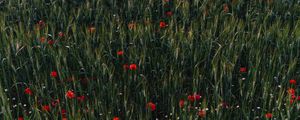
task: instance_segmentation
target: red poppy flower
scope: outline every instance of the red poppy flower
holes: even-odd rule
[[[245,67],[241,67],[240,70],[241,73],[243,73],[247,72],[247,68]]]
[[[272,118],[273,114],[272,116],[272,113],[267,113],[266,112],[265,117],[268,119]]]
[[[120,51],[117,52],[117,55],[121,56],[122,54],[123,56],[124,52],[120,50]]]
[[[181,108],[185,107],[184,106],[184,100],[182,98],[179,102],[180,109]]]
[[[123,67],[124,71],[125,70],[129,69],[129,65],[128,64],[124,64]]]
[[[136,70],[137,68],[136,64],[131,64],[129,67],[130,70]]]
[[[40,30],[44,28],[45,26],[45,22],[42,20],[38,21],[37,24],[38,30]]]
[[[228,4],[223,4],[223,9],[224,13],[228,13],[229,11],[229,9]]]
[[[18,116],[18,120],[24,120],[24,118],[20,116],[19,118]]]
[[[167,11],[166,14],[169,18],[170,17],[173,15],[172,11]]]
[[[225,109],[229,108],[229,104],[226,102],[224,101],[223,100],[221,104],[222,108],[227,108]]]
[[[94,27],[89,27],[88,30],[90,33],[94,33],[96,30],[96,28]]]
[[[24,92],[26,93],[24,94],[31,95],[33,94],[30,88],[26,88]]]
[[[294,102],[294,100],[292,99],[290,99],[290,104],[293,104]]]
[[[72,99],[75,98],[75,93],[73,91],[69,90],[66,92],[66,96],[68,99]]]
[[[41,19],[38,23],[38,25],[42,26],[45,25],[45,22],[42,20]]]
[[[50,74],[51,77],[56,78],[58,75],[56,71],[52,71]]]
[[[160,28],[163,28],[167,27],[167,26],[166,22],[161,21],[160,24]]]
[[[81,95],[83,96],[78,96],[77,99],[79,102],[83,102],[85,100],[85,96]]]
[[[204,118],[206,115],[206,111],[202,109],[201,110],[200,109],[198,113],[199,117]]]
[[[153,102],[149,102],[147,105],[147,107],[151,109],[151,111],[152,111],[156,110],[156,106]]]
[[[61,113],[62,117],[66,118],[67,111],[65,109],[61,109]]]
[[[57,99],[56,100],[51,102],[51,105],[54,107],[60,103],[60,101],[61,100]]]
[[[193,94],[195,95],[190,95],[189,94],[188,99],[190,102],[194,102],[196,100],[200,100],[201,98],[201,96],[197,94]]]
[[[296,96],[295,95],[291,95],[291,99],[296,99]]]
[[[42,108],[43,111],[50,112],[50,106],[48,105],[43,105]]]
[[[46,39],[44,38],[46,37],[41,37],[40,40],[41,43],[44,43]]]
[[[298,95],[297,100],[300,101],[300,96],[299,97]]]
[[[63,32],[59,32],[58,35],[60,37],[64,37],[64,33]]]
[[[67,120],[67,118],[65,117],[63,117],[62,120]]]
[[[290,84],[294,84],[295,85],[296,84],[296,80],[295,79],[291,79],[289,82]]]
[[[290,89],[289,87],[288,92],[290,95],[294,95],[295,93],[295,89],[291,88]]]
[[[50,45],[52,45],[56,42],[53,40],[49,40],[48,43]]]
[[[119,117],[114,117],[113,120],[120,120]]]
[[[196,100],[200,100],[201,96],[196,94],[197,95],[194,95]]]
[[[188,98],[188,99],[190,102],[194,102],[195,98],[193,95],[189,95]]]

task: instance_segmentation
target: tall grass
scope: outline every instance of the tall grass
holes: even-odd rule
[[[0,93],[1,119],[9,120],[21,117],[25,119],[94,119],[112,119],[116,117],[130,120],[157,119],[182,119],[186,120],[197,119],[267,119],[267,113],[272,113],[272,119],[299,119],[300,101],[288,92],[292,87],[295,91],[295,97],[298,97],[299,88],[300,22],[300,3],[294,0],[283,1],[277,0],[260,0],[246,1],[234,0],[228,1],[208,0],[98,0],[5,0],[0,3],[0,66]],[[77,96],[73,99],[69,99],[66,95],[67,90],[72,90]],[[137,64],[137,70],[124,69],[124,65]],[[193,96],[201,94],[201,99],[192,102],[188,96]],[[156,109],[152,111],[149,106],[150,101],[156,105]],[[29,95],[24,92],[25,88],[30,88],[33,94]],[[45,105],[50,105],[50,111],[42,110]],[[164,22],[168,25],[164,28],[160,28],[160,22]],[[52,71],[57,71],[58,77],[51,76]],[[288,83],[292,78],[298,82],[294,84]],[[86,96],[82,103],[78,98],[79,96]],[[184,105],[180,107],[179,100],[184,100]],[[117,51],[124,51],[124,55],[118,55]],[[201,110],[206,111],[204,116],[199,114]],[[172,12],[171,16],[166,15],[168,11]],[[52,104],[59,98],[57,105]],[[64,36],[59,36],[59,32],[63,32]],[[246,67],[246,71],[239,70]],[[229,10],[225,11],[227,5]],[[66,114],[61,113],[65,110]]]

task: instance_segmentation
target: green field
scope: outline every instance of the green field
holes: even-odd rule
[[[266,119],[287,120],[300,120],[300,0],[294,0],[129,0],[0,0],[0,120],[195,120],[199,119],[216,120],[262,120]]]

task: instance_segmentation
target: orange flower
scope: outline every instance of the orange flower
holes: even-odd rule
[[[272,116],[272,113],[267,113],[266,112],[265,117],[268,119],[272,118],[273,114]]]
[[[96,28],[94,27],[89,27],[88,31],[91,33],[94,33],[96,30]]]
[[[149,102],[147,105],[147,107],[151,109],[151,111],[152,111],[156,110],[156,106],[153,102]]]
[[[204,118],[206,115],[206,111],[202,109],[201,110],[200,109],[198,113],[199,117]]]
[[[290,95],[294,95],[295,93],[295,89],[291,88],[290,89],[289,87],[288,92]]]
[[[69,90],[66,92],[66,97],[70,99],[76,98],[75,97],[75,93],[73,91]]]
[[[41,43],[44,43],[46,39],[44,38],[46,37],[41,37],[40,40]]]
[[[137,29],[136,28],[136,23],[134,22],[130,22],[128,25],[128,29],[133,30]]]

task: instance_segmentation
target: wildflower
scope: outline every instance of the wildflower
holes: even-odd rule
[[[67,111],[65,109],[61,109],[61,114],[63,118],[66,118]]]
[[[291,79],[289,82],[290,84],[294,84],[295,85],[296,84],[296,80],[295,79]]]
[[[184,100],[182,98],[179,102],[179,107],[182,108],[184,107]]]
[[[50,74],[51,77],[56,78],[58,75],[56,71],[52,71]]]
[[[59,32],[58,35],[60,37],[64,37],[64,33],[63,32]]]
[[[129,69],[129,65],[128,64],[124,64],[123,67],[124,71],[125,70]]]
[[[90,33],[94,33],[96,30],[96,28],[94,27],[89,27],[88,30]]]
[[[41,43],[44,43],[46,39],[44,38],[46,37],[41,37],[40,40]]]
[[[136,64],[131,64],[129,67],[130,70],[136,70],[137,68]]]
[[[156,110],[156,106],[153,102],[149,102],[147,105],[147,107],[151,109],[151,111],[152,111]]]
[[[225,109],[229,108],[229,104],[226,102],[224,101],[223,100],[221,104],[222,108],[227,108]]]
[[[229,11],[229,9],[228,4],[223,4],[223,9],[224,13],[228,13]]]
[[[299,97],[298,95],[297,100],[300,101],[300,96]]]
[[[21,115],[20,117],[19,115],[18,120],[24,120],[24,119]]]
[[[247,72],[247,68],[245,67],[241,67],[240,70],[241,73],[243,73]]]
[[[41,21],[38,21],[37,26],[38,24],[38,28],[39,30],[43,29],[44,26],[45,28],[45,22],[43,20],[39,20]]]
[[[78,101],[83,102],[85,100],[85,96],[83,94],[82,96],[78,96],[77,99]]]
[[[128,25],[128,29],[132,30],[135,29],[136,29],[136,23],[134,22],[130,22]]]
[[[291,88],[290,89],[289,87],[288,92],[290,95],[294,95],[295,93],[295,89]]]
[[[200,109],[198,113],[199,117],[204,118],[206,115],[206,111],[202,109],[201,110]]]
[[[43,105],[42,108],[43,111],[50,112],[50,106],[48,105]]]
[[[61,100],[57,99],[56,100],[51,102],[51,105],[54,107],[61,102],[59,101]]]
[[[113,120],[120,120],[119,117],[114,117]]]
[[[160,24],[160,28],[163,28],[167,27],[167,26],[166,22],[161,21]]]
[[[24,92],[26,93],[24,94],[31,95],[33,94],[30,88],[27,87]]]
[[[173,15],[172,11],[167,11],[166,14],[169,18],[170,17]]]
[[[292,99],[290,99],[290,104],[293,104],[294,102],[294,100]]]
[[[56,42],[53,40],[49,40],[48,43],[50,45],[52,45]]]
[[[196,100],[200,100],[201,98],[201,96],[197,94],[193,94],[195,95],[190,95],[189,94],[188,99],[190,102],[194,102]]]
[[[125,53],[121,50],[117,52],[117,55],[121,56],[122,55]]]
[[[268,119],[272,118],[273,114],[272,116],[272,113],[267,113],[266,112],[265,117]]]
[[[75,93],[73,91],[69,90],[66,92],[66,96],[68,99],[72,99],[75,98]]]

